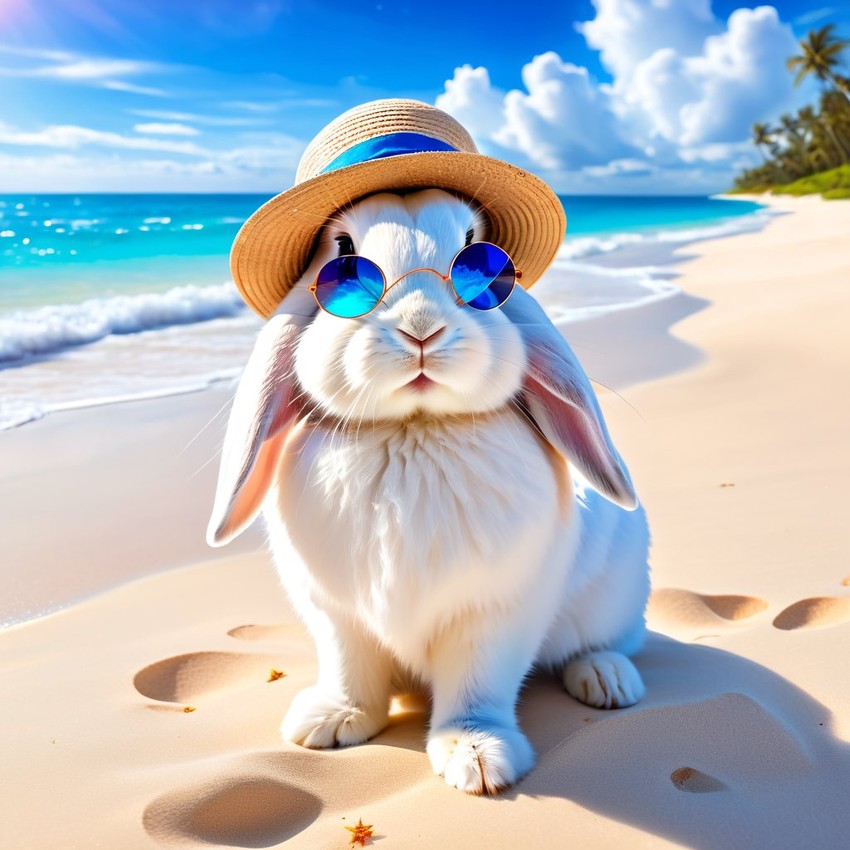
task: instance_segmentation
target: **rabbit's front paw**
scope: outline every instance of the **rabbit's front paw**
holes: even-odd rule
[[[616,652],[604,651],[589,654],[568,663],[565,668],[563,680],[567,692],[576,699],[589,706],[607,709],[628,707],[635,704],[644,696],[645,688],[640,675],[632,662],[625,656]]]
[[[374,736],[386,726],[388,718],[388,707],[384,705],[383,710],[353,705],[341,695],[327,692],[315,687],[310,687],[299,692],[294,699],[281,726],[281,734],[284,739],[308,748],[327,748],[359,744]]]
[[[527,739],[518,729],[486,728],[465,729],[457,727],[443,727],[432,731],[429,736],[427,750],[434,772],[443,776],[447,784],[471,794],[494,794],[517,781],[533,767],[535,759],[534,753]]]

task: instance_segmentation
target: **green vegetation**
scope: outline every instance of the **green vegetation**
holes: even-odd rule
[[[850,198],[850,78],[841,75],[838,71],[841,53],[850,46],[850,41],[835,36],[833,24],[811,32],[800,44],[801,53],[788,59],[788,71],[796,71],[795,85],[811,74],[820,81],[822,88],[817,111],[810,105],[799,110],[796,116],[784,114],[775,128],[758,122],[753,127],[753,141],[762,154],[765,163],[755,168],[746,170],[736,178],[733,193],[770,191],[777,193],[798,195],[818,192],[829,199]]]
[[[828,199],[850,198],[850,165],[843,165],[838,168],[808,176],[795,181],[789,184],[773,188],[777,194],[786,194],[798,196],[807,194],[820,193]]]

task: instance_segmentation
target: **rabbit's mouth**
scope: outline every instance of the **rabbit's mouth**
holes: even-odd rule
[[[426,390],[430,387],[436,385],[436,382],[425,374],[424,372],[420,372],[413,380],[404,385],[404,388],[412,390],[416,392],[421,392]]]

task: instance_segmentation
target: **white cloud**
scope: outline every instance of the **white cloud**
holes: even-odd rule
[[[22,69],[19,74],[28,76],[47,77],[63,80],[83,81],[147,73],[158,70],[158,66],[152,63],[124,60],[96,58],[84,58],[78,60],[30,69]]]
[[[148,86],[142,86],[122,81],[109,80],[102,83],[102,87],[108,89],[117,91],[157,97],[167,97],[169,93],[161,89]]]
[[[523,68],[522,75],[527,93],[516,90],[508,92],[504,100],[505,124],[494,137],[505,146],[519,149],[534,163],[545,169],[575,168],[602,163],[634,153],[634,148],[621,140],[614,115],[611,111],[607,94],[592,83],[586,69],[566,62],[553,52],[548,52],[535,58]]]
[[[486,68],[466,65],[455,70],[453,78],[445,83],[445,92],[437,98],[436,105],[450,113],[469,129],[476,140],[494,143],[504,149],[519,152],[534,166],[544,170],[574,168],[606,162],[611,158],[627,156],[636,151],[620,139],[606,94],[594,85],[585,69],[566,62],[552,51],[535,58],[522,69],[522,76],[526,91],[512,90],[506,93],[492,86]]]
[[[53,150],[40,156],[29,150],[21,155],[0,150],[0,168],[7,191],[80,191],[148,191],[166,188],[170,191],[270,191],[290,185],[304,144],[299,140],[281,133],[253,134],[240,145],[220,150],[203,147],[192,141],[141,136],[135,137],[73,125],[54,125],[35,131],[22,131],[0,122],[0,149],[4,145],[33,149],[40,147]],[[170,159],[167,154],[179,154]]]
[[[234,127],[242,127],[267,125],[269,121],[265,119],[256,118],[225,116],[214,116],[170,110],[142,109],[126,109],[127,114],[170,122],[190,122],[207,126]]]
[[[264,114],[276,112],[279,105],[275,103],[236,100],[223,103],[222,105],[231,108],[247,111],[247,112]]]
[[[436,106],[452,115],[476,137],[481,139],[493,137],[500,129],[504,122],[503,110],[504,92],[499,89],[492,87],[487,69],[483,67],[474,68],[468,64],[455,69],[453,78],[445,82],[445,91],[436,98]]]
[[[789,27],[781,23],[774,7],[759,7],[755,9],[738,9],[729,17],[727,32],[707,39],[702,54],[686,60],[686,74],[699,88],[701,96],[693,102],[685,104],[681,109],[682,133],[681,142],[685,145],[710,142],[732,142],[747,136],[754,121],[774,114],[789,100],[793,86],[785,64],[788,57],[797,51],[797,43]]]
[[[688,164],[709,163],[726,163],[739,160],[743,157],[752,156],[753,152],[753,146],[748,140],[747,142],[725,143],[713,143],[686,148],[680,151],[680,159]]]
[[[128,158],[115,152],[52,153],[46,156],[30,154],[19,155],[0,152],[0,173],[4,173],[4,189],[9,192],[55,192],[59,186],[63,192],[89,192],[106,191],[149,192],[153,187],[175,192],[209,191],[270,193],[290,185],[293,181],[295,168],[282,157],[273,162],[266,151],[258,151],[255,160],[236,149],[218,156],[190,161],[159,157]]]
[[[794,20],[794,24],[800,26],[806,26],[832,16],[836,16],[840,10],[835,7],[823,7],[798,15]]]
[[[634,159],[621,159],[619,160],[613,160],[605,165],[597,166],[588,166],[583,169],[583,172],[593,177],[630,177],[651,175],[657,170],[645,161]]]
[[[231,164],[257,171],[270,171],[294,167],[304,147],[301,141],[281,133],[255,134],[249,139],[250,144],[224,150],[215,150],[203,147],[194,142],[138,136],[131,136],[74,125],[52,125],[37,131],[22,131],[0,122],[0,144],[20,146],[36,146],[72,150],[91,146],[124,150],[149,151],[174,153]]]
[[[525,90],[502,91],[492,85],[486,68],[459,67],[435,103],[462,121],[476,138],[519,164],[536,169],[559,189],[567,189],[588,179],[605,180],[625,188],[657,177],[660,185],[695,179],[696,170],[703,169],[695,185],[713,181],[713,192],[730,183],[735,169],[757,161],[748,140],[754,121],[769,121],[804,102],[805,93],[795,92],[785,62],[797,49],[795,37],[773,7],[740,8],[725,23],[712,16],[709,0],[593,0],[595,19],[576,25],[612,76],[612,83],[598,85],[585,69],[565,61],[553,51],[534,58],[521,70]]]
[[[142,137],[129,137],[113,132],[97,130],[76,125],[52,125],[37,131],[22,131],[0,122],[0,144],[27,146],[39,146],[71,150],[90,145],[129,150],[161,151],[199,156],[206,155],[206,151],[193,142],[189,142]]]
[[[577,30],[583,34],[589,46],[601,52],[601,61],[621,85],[627,82],[638,65],[658,50],[666,47],[675,48],[676,52],[686,56],[699,52],[706,38],[721,31],[722,27],[712,14],[709,0],[592,0],[596,13],[595,19],[576,25]]]
[[[631,136],[641,138],[646,146],[666,141],[679,148],[715,142],[732,142],[747,138],[753,122],[771,116],[790,102],[793,84],[784,63],[797,47],[790,26],[781,23],[774,7],[742,8],[733,12],[725,26],[711,19],[707,2],[692,0],[685,2],[650,2],[646,0],[596,0],[598,18],[581,26],[591,45],[602,50],[602,60],[615,76],[610,89],[615,110]],[[669,26],[660,25],[667,14],[670,18]]]
[[[194,136],[199,135],[199,131],[193,127],[180,123],[141,123],[135,125],[133,129],[136,133],[159,135]]]
[[[274,133],[254,133],[247,138],[248,144],[217,154],[218,160],[227,166],[258,174],[267,174],[277,181],[283,173],[293,172],[306,145],[299,140],[284,134]]]
[[[60,62],[65,61],[71,61],[75,58],[74,54],[67,51],[54,50],[39,48],[26,48],[0,44],[0,54],[5,54],[30,58]]]
[[[190,162],[167,159],[136,159],[130,164],[125,157],[114,154],[102,155],[79,155],[62,152],[45,156],[5,154],[0,151],[0,170],[6,177],[4,184],[9,192],[55,192],[59,186],[62,191],[77,192],[115,191],[140,192],[150,191],[152,185],[168,186],[169,191],[196,191],[202,186],[212,191],[240,191],[268,190],[268,186],[250,182],[252,176],[234,171],[230,174],[224,173],[213,160],[204,160]]]
[[[0,46],[0,53],[18,57],[25,60],[24,64],[0,67],[0,76],[51,80],[60,82],[94,86],[123,92],[162,97],[168,94],[161,89],[127,82],[120,78],[164,73],[173,70],[173,66],[153,62],[88,56],[61,51],[37,49],[12,48]],[[34,65],[26,60],[36,60],[51,63]]]
[[[50,65],[3,67],[0,72],[5,76],[47,78],[65,81],[86,82],[98,82],[108,78],[163,72],[167,67],[157,63],[131,60],[81,56],[58,51],[24,50],[12,50],[5,48],[1,52],[24,57],[52,61]]]

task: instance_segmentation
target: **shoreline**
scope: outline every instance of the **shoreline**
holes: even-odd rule
[[[0,816],[5,846],[52,849],[260,846],[305,850],[348,847],[345,826],[364,819],[387,848],[460,850],[525,842],[541,850],[562,850],[565,835],[579,835],[586,850],[622,847],[752,850],[841,845],[850,829],[850,680],[843,674],[850,631],[850,580],[846,538],[849,400],[836,390],[850,383],[846,285],[850,275],[850,205],[805,200],[758,232],[688,246],[678,279],[694,301],[653,329],[650,314],[632,310],[633,325],[611,326],[606,317],[574,343],[583,361],[592,350],[629,385],[627,401],[604,390],[599,395],[615,444],[626,459],[649,517],[653,536],[649,641],[635,660],[648,686],[645,700],[631,708],[605,713],[568,699],[556,679],[535,675],[522,695],[519,718],[539,757],[532,774],[496,799],[471,798],[448,788],[432,774],[423,746],[428,717],[414,706],[399,707],[386,730],[364,746],[314,752],[280,742],[278,725],[293,695],[316,680],[315,649],[285,599],[265,551],[199,550],[216,468],[208,463],[220,436],[223,389],[155,402],[129,403],[70,413],[7,433],[20,441],[1,458],[18,489],[4,494],[17,513],[4,517],[4,539],[31,547],[27,568],[49,568],[51,581],[70,580],[104,546],[102,569],[123,570],[134,558],[150,567],[184,547],[182,567],[134,578],[59,611],[0,631],[5,666],[0,721],[15,732],[8,742]],[[669,367],[669,348],[701,353],[690,368],[654,380],[628,374],[639,354]],[[44,517],[65,523],[62,536],[44,533]],[[270,682],[271,667],[286,674]]]
[[[186,285],[186,280],[158,284],[149,292],[126,293],[108,290],[81,303],[41,305],[38,309],[0,314],[0,377],[5,385],[0,411],[0,433],[66,410],[194,391],[202,384],[231,379],[248,357],[252,331],[261,327],[260,320],[246,308],[232,284]],[[557,324],[567,325],[630,309],[677,294],[670,270],[676,247],[732,232],[749,232],[765,225],[764,210],[690,223],[653,225],[628,231],[615,230],[568,236],[549,272],[534,290]]]

